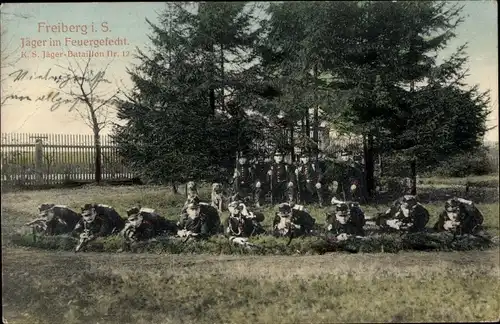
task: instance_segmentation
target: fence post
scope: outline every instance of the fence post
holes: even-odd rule
[[[42,139],[36,139],[35,150],[35,155],[34,159],[35,165],[36,175],[37,181],[40,185],[43,181],[43,146]]]

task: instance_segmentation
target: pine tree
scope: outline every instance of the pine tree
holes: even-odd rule
[[[241,146],[249,145],[259,133],[254,121],[244,115],[239,120],[227,106],[227,100],[237,98],[236,93],[246,88],[243,65],[251,54],[252,39],[256,37],[249,29],[251,15],[245,12],[246,8],[242,3],[201,3],[193,9],[183,4],[170,5],[168,9],[160,15],[160,22],[158,26],[148,21],[153,31],[151,39],[153,45],[149,55],[138,49],[138,59],[142,62],[129,73],[136,87],[118,109],[118,118],[128,121],[125,126],[116,126],[115,137],[122,154],[135,170],[141,172],[147,178],[173,184],[190,180],[218,180],[227,175],[234,164],[234,156]],[[238,49],[249,53],[239,53]],[[226,69],[230,65],[234,70]]]
[[[438,129],[432,120],[439,120],[439,124],[449,128],[458,126],[449,118],[438,118],[443,111],[450,111],[442,99],[454,94],[469,101],[461,107],[471,107],[475,127],[461,128],[467,131],[471,142],[483,133],[487,96],[476,91],[471,92],[463,88],[463,79],[466,74],[466,57],[463,46],[441,64],[437,60],[438,54],[455,35],[454,30],[464,20],[461,16],[462,6],[435,1],[403,2],[366,2],[284,3],[271,6],[272,16],[269,23],[268,47],[263,52],[263,64],[269,67],[269,74],[285,84],[283,94],[273,101],[287,107],[291,115],[298,116],[303,109],[319,102],[327,102],[322,107],[333,124],[339,130],[361,135],[365,138],[365,161],[366,181],[369,193],[374,186],[374,153],[403,154],[411,166],[415,178],[417,165],[416,161],[423,150],[448,155],[461,150],[464,144],[453,136],[444,137],[444,142],[421,136],[419,129]],[[402,130],[407,134],[413,134],[413,142],[405,142]],[[424,167],[437,157],[433,157],[419,162]],[[316,78],[309,78],[308,72],[317,68]],[[306,96],[310,88],[316,96]],[[419,126],[413,127],[415,120],[419,120]],[[322,89],[323,96],[318,96],[318,89]]]

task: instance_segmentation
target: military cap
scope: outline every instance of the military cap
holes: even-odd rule
[[[289,204],[285,203],[283,203],[278,206],[278,213],[277,211],[278,216],[282,217],[287,216],[292,212],[292,208]]]

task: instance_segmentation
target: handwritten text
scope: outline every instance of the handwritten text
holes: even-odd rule
[[[79,85],[84,83],[91,89],[95,89],[100,82],[111,83],[110,81],[105,78],[105,71],[100,71],[96,72],[90,71],[87,78],[84,78],[80,76],[74,76],[70,74],[51,74],[52,69],[48,69],[45,73],[39,74],[34,73],[30,75],[28,70],[20,69],[9,74],[9,77],[15,82],[38,80],[42,80],[54,82],[60,90],[55,89],[50,91],[46,94],[35,97],[20,93],[15,93],[7,96],[2,100],[2,104],[10,100],[20,101],[43,102],[47,102],[51,104],[50,111],[54,111],[63,105],[69,106],[69,111],[72,111],[78,104],[83,102],[83,99],[79,97],[73,96],[69,98],[64,98],[60,95],[66,94],[62,90],[70,85]],[[101,104],[105,103],[112,104],[116,101],[108,101],[97,98],[93,98],[93,103],[97,104]]]

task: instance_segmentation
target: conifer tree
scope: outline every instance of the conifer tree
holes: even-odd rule
[[[256,36],[250,28],[252,16],[245,3],[199,3],[198,5],[172,4],[160,15],[159,25],[149,22],[152,30],[150,54],[138,49],[139,65],[128,72],[135,86],[118,108],[118,118],[128,121],[125,126],[116,126],[115,138],[124,157],[136,171],[141,172],[145,177],[172,184],[194,180],[219,180],[230,173],[236,152],[249,145],[260,133],[255,121],[242,114],[234,114],[234,104],[228,108],[227,102],[238,100],[237,94],[245,89],[248,85],[244,64],[251,59],[253,42]]]

